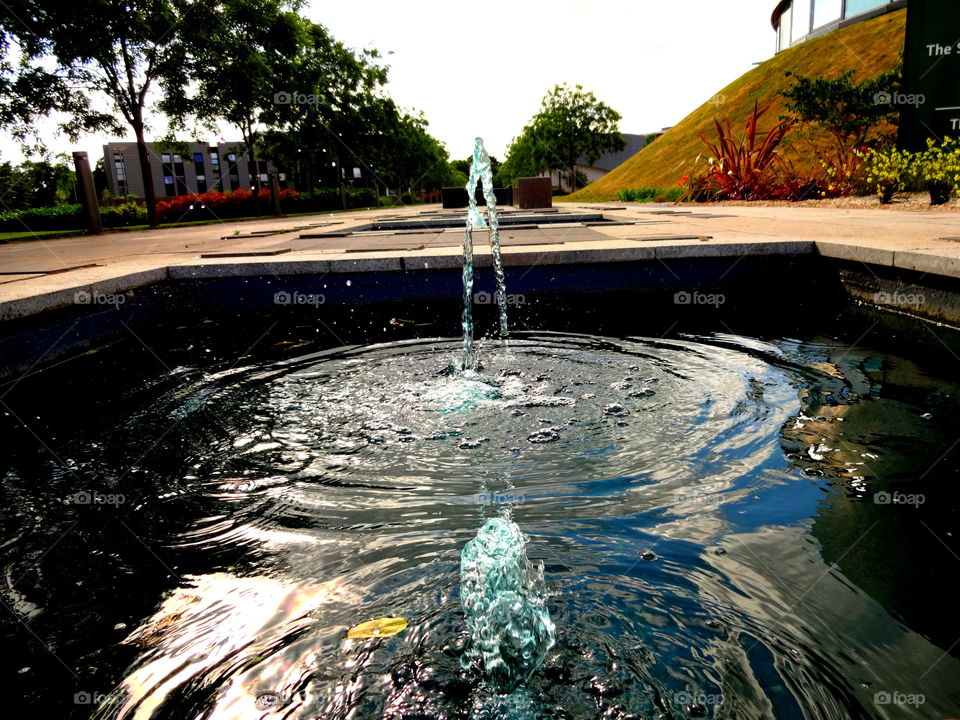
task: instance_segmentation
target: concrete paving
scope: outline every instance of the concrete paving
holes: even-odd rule
[[[462,230],[424,227],[396,231],[368,229],[371,223],[393,219],[430,220],[447,217],[464,218],[466,213],[441,210],[437,205],[241,222],[227,222],[205,226],[75,237],[0,245],[0,319],[11,319],[78,302],[80,296],[121,292],[167,279],[384,271],[459,267]],[[676,258],[729,257],[734,262],[745,256],[813,254],[960,278],[960,213],[948,211],[915,212],[886,209],[841,209],[808,207],[684,206],[645,204],[559,204],[557,220],[565,213],[602,212],[607,223],[573,222],[502,227],[504,264],[516,266],[649,260],[667,263]],[[477,265],[490,265],[489,248],[485,232],[476,232]]]

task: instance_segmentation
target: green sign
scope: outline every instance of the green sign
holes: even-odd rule
[[[946,136],[960,138],[960,0],[910,0],[907,7],[906,32],[904,54],[903,86],[900,92],[884,94],[878,101],[885,101],[896,106],[900,113],[899,144],[902,149],[925,150],[927,137],[940,141]]]

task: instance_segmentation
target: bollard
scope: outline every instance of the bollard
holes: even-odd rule
[[[273,212],[276,217],[280,217],[283,216],[280,199],[280,192],[278,171],[272,171],[270,174],[270,183],[273,208]]]
[[[103,234],[103,229],[101,216],[86,152],[72,152],[76,170],[78,190],[86,219],[87,228],[91,234]]]

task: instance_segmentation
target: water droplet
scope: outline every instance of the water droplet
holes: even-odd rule
[[[255,705],[258,710],[269,710],[279,707],[282,701],[280,696],[276,693],[270,692],[260,693],[256,698]]]
[[[489,438],[483,437],[485,438],[479,438],[475,440],[468,440],[461,442],[458,446],[459,449],[475,449],[480,447],[482,443],[489,441]]]
[[[629,414],[629,411],[622,405],[618,403],[614,403],[609,405],[604,408],[604,414],[610,416],[624,416]]]
[[[921,418],[928,420],[932,419],[933,417],[932,413],[926,412],[928,413],[922,413]]]
[[[528,442],[538,444],[558,441],[560,437],[559,433],[551,429],[547,428],[535,432],[528,436]]]
[[[653,561],[657,559],[657,555],[653,551],[649,550],[646,550],[640,553],[641,558],[646,561]]]

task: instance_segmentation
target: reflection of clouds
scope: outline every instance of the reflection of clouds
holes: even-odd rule
[[[288,656],[284,650],[289,640],[317,624],[310,614],[327,603],[356,603],[359,599],[337,581],[300,585],[264,576],[243,578],[223,573],[189,577],[190,584],[173,592],[150,619],[124,641],[144,648],[140,666],[125,679],[116,696],[117,718],[145,719],[151,717],[165,699],[189,682],[214,681],[219,690],[208,718],[234,718],[254,716],[257,695],[268,690],[283,696],[283,691],[296,686],[315,669],[316,658]]]

